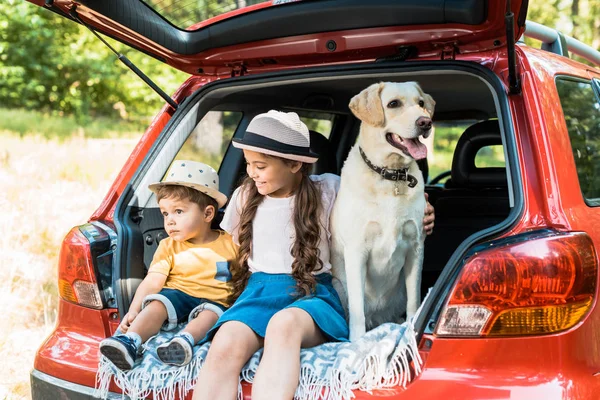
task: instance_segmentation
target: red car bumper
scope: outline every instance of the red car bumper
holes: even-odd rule
[[[376,391],[372,393],[356,392],[356,399],[445,399],[477,400],[490,399],[597,400],[600,396],[600,362],[598,358],[600,342],[594,329],[597,319],[591,314],[586,321],[570,331],[546,337],[482,339],[445,339],[428,337],[432,342],[430,351],[423,353],[426,359],[425,370],[406,389],[398,388]],[[113,333],[115,322],[110,319],[111,314],[108,310],[96,311],[61,301],[59,324],[55,330],[39,349],[31,376],[33,399],[92,399],[98,360],[98,345],[101,340]],[[245,398],[250,399],[250,385],[244,385]],[[120,399],[119,389],[113,384],[110,390]]]

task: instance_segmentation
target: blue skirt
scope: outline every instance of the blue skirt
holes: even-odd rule
[[[332,285],[332,275],[325,273],[314,276],[317,280],[316,290],[314,294],[302,297],[293,296],[297,292],[296,281],[290,274],[269,274],[261,272],[256,272],[251,275],[247,286],[235,303],[221,316],[215,325],[207,334],[201,343],[211,340],[220,326],[224,323],[230,321],[239,321],[250,327],[258,335],[264,339],[268,323],[275,313],[284,309],[294,307],[305,310],[313,319],[328,341],[347,341],[349,334],[348,324],[345,319],[344,311],[337,293]]]

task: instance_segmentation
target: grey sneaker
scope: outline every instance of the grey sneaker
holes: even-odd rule
[[[193,345],[185,335],[177,335],[168,342],[157,346],[157,356],[163,363],[171,365],[182,366],[186,365],[191,361],[193,354]]]
[[[108,338],[101,341],[99,347],[101,353],[106,357],[118,368],[122,370],[129,370],[133,368],[137,355],[137,348],[133,339],[125,335],[119,335]]]

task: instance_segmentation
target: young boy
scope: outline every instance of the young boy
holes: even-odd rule
[[[174,329],[177,324],[190,318],[188,325],[169,342],[156,348],[159,358],[167,364],[185,365],[191,361],[194,344],[203,338],[229,304],[228,299],[231,293],[228,283],[230,277],[229,262],[235,258],[237,249],[228,232],[211,230],[211,223],[218,209],[224,206],[228,198],[218,191],[218,176],[216,171],[208,165],[192,161],[176,161],[164,181],[148,186],[156,195],[161,212],[164,217],[164,227],[169,237],[161,241],[155,253],[146,277],[138,287],[128,313],[124,316],[119,327],[120,334],[103,340],[100,344],[100,352],[119,368],[126,371],[133,367],[141,344],[160,331],[161,327],[166,330]]]

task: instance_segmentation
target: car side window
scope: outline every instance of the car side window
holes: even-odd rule
[[[557,78],[556,83],[570,139],[580,186],[583,195],[588,205],[600,206],[600,104],[590,81],[585,81],[566,78]]]
[[[427,160],[429,168],[429,179],[434,179],[444,173],[449,174],[437,183],[441,183],[446,179],[450,178],[449,173],[451,169],[453,156],[458,140],[465,130],[476,121],[472,120],[457,120],[453,121],[434,121],[434,132],[426,139],[420,139],[427,147]]]
[[[209,111],[198,123],[183,145],[174,160],[182,159],[199,161],[207,164],[218,170],[228,146],[234,133],[242,118],[242,112],[218,111]]]
[[[477,153],[475,157],[475,165],[477,168],[500,167],[504,168],[506,165],[504,155],[504,149],[502,145],[493,145],[491,146],[486,146],[480,149]]]
[[[333,114],[325,113],[309,112],[311,113],[301,113],[300,118],[307,126],[309,130],[313,130],[319,133],[325,137],[329,139],[333,126],[333,122],[335,117]]]

